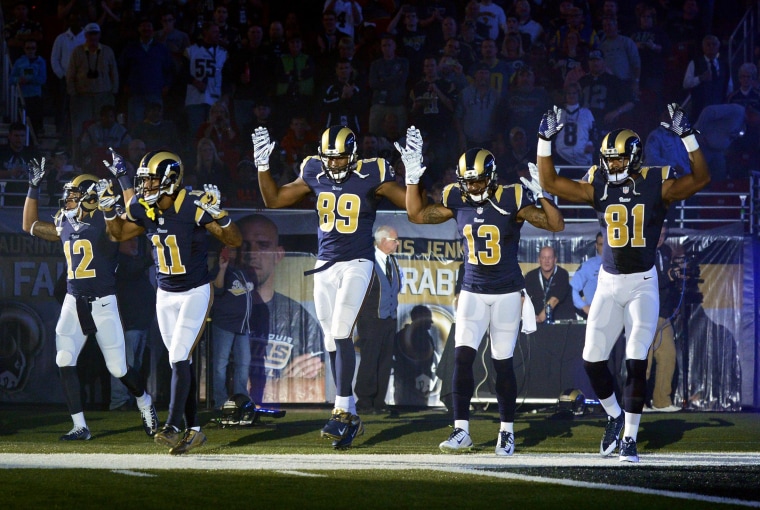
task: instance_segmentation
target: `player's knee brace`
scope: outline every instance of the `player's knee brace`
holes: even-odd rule
[[[613,377],[608,367],[608,361],[589,362],[584,360],[584,368],[588,376],[592,387],[598,399],[602,400],[614,395],[614,386]]]
[[[646,372],[647,360],[625,359],[627,375],[623,401],[625,410],[632,413],[642,414],[646,393]]]

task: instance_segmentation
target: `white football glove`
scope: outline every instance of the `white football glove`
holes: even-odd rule
[[[252,135],[252,139],[254,148],[254,160],[257,167],[258,171],[265,171],[269,170],[269,159],[276,143],[270,141],[270,136],[267,128],[261,126],[256,128]]]
[[[113,186],[109,179],[100,179],[96,185],[95,190],[98,196],[98,208],[104,212],[109,212],[113,210],[120,198],[120,195],[116,195],[113,189]]]
[[[210,214],[213,219],[217,221],[228,216],[228,211],[221,209],[221,195],[217,186],[212,184],[204,184],[204,194],[199,198],[201,199],[195,201],[194,204]]]
[[[541,198],[545,198],[549,200],[553,198],[548,192],[544,191],[540,184],[538,169],[534,163],[530,162],[528,164],[531,177],[530,181],[524,177],[519,178],[523,184],[532,194],[535,200],[537,201]]]
[[[44,178],[46,173],[45,168],[46,159],[43,157],[39,162],[36,158],[29,161],[28,166],[28,175],[29,185],[34,188],[38,188],[41,182]]]
[[[406,147],[402,147],[398,142],[393,143],[400,154],[405,168],[405,181],[407,185],[418,184],[427,167],[422,166],[423,159],[422,152],[423,142],[421,134],[419,130],[413,126],[408,128],[406,138]]]

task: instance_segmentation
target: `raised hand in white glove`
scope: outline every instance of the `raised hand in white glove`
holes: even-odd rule
[[[252,135],[252,139],[254,148],[254,160],[257,167],[258,171],[269,171],[269,159],[275,145],[275,142],[270,141],[270,136],[267,128],[260,126],[257,127]]]
[[[208,213],[214,220],[218,221],[228,216],[228,211],[221,209],[221,195],[217,186],[212,184],[204,184],[204,194],[199,199],[194,201],[194,204]],[[225,226],[232,220],[228,220]]]
[[[110,180],[106,179],[102,179],[97,182],[95,189],[98,197],[98,208],[105,213],[113,211],[114,208],[120,198],[120,195],[116,195],[113,189],[113,186]]]
[[[46,172],[45,167],[46,160],[44,157],[39,161],[35,158],[29,161],[27,168],[28,170],[28,180],[30,187],[38,188],[45,176]]]
[[[524,177],[519,178],[523,184],[532,194],[535,200],[537,201],[541,198],[545,198],[552,201],[552,196],[548,192],[544,191],[540,184],[538,170],[537,166],[533,163],[529,161],[528,165],[531,177],[530,181]]]
[[[422,166],[423,159],[422,152],[423,142],[421,134],[419,130],[413,126],[407,129],[406,147],[402,147],[398,142],[393,143],[400,154],[405,168],[405,181],[407,185],[413,185],[418,184],[427,167]]]
[[[112,173],[114,177],[119,178],[127,175],[127,169],[124,158],[122,156],[115,152],[113,148],[109,147],[109,151],[111,152],[112,160],[112,164],[105,160],[103,162],[107,169]]]

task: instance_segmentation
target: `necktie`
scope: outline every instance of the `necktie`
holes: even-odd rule
[[[385,267],[385,273],[387,278],[389,282],[392,282],[393,278],[393,267],[391,259],[392,258],[389,254],[386,258]]]
[[[717,68],[715,63],[714,59],[710,61],[710,67],[713,79],[715,79],[719,77],[718,69]]]

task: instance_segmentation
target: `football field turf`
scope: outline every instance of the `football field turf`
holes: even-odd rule
[[[573,419],[558,419],[551,409],[519,413],[515,422],[516,454],[502,459],[493,455],[499,416],[494,410],[476,412],[471,418],[472,454],[442,455],[436,446],[450,434],[450,417],[443,409],[364,416],[365,432],[349,451],[335,451],[318,433],[330,413],[327,408],[312,409],[290,408],[281,419],[265,418],[250,428],[214,427],[212,412],[200,414],[208,443],[183,457],[172,457],[143,433],[138,412],[86,411],[86,417],[94,439],[84,442],[60,442],[57,438],[72,427],[64,408],[23,407],[0,404],[0,481],[4,508],[191,508],[265,505],[274,508],[479,508],[492,504],[517,504],[538,508],[657,508],[680,509],[760,507],[760,413],[700,413],[644,414],[638,438],[640,464],[619,463],[617,456],[602,458],[598,453],[605,417],[593,413]]]

